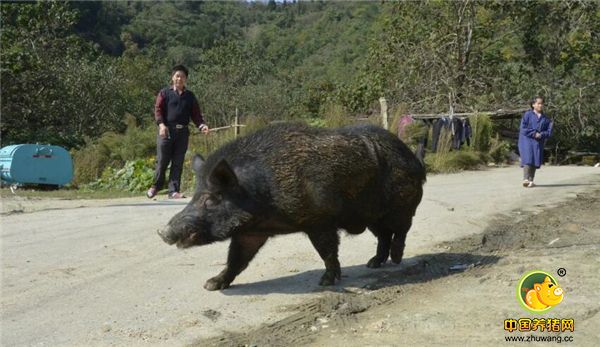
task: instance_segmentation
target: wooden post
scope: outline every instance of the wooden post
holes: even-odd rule
[[[208,155],[211,151],[209,147],[209,136],[210,132],[206,134],[204,134],[204,136],[201,136],[204,138],[205,152],[206,150],[205,154]]]
[[[387,102],[385,98],[386,97],[381,97],[379,100],[381,107],[382,126],[383,126],[384,129],[388,130],[389,127],[388,122],[388,115]]]
[[[236,139],[239,135],[240,133],[239,122],[238,110],[237,106],[235,110],[234,127],[234,135]]]

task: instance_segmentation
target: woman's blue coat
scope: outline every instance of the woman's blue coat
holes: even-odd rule
[[[520,154],[521,166],[528,165],[538,168],[543,164],[543,154],[544,144],[547,138],[551,137],[553,124],[547,116],[543,114],[539,118],[532,109],[524,113],[520,125],[520,129],[518,145]],[[536,132],[541,134],[541,139],[535,139],[535,134]]]

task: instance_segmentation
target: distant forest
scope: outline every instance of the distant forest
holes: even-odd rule
[[[135,1],[77,2],[44,1],[23,3],[1,2],[1,122],[2,146],[15,143],[47,142],[77,149],[108,131],[121,132],[126,128],[125,119],[133,117],[142,125],[151,122],[155,93],[168,84],[170,67],[181,62],[190,68],[188,87],[196,94],[209,124],[214,127],[229,123],[237,107],[241,115],[273,119],[319,119],[332,108],[342,109],[347,118],[379,112],[377,100],[383,95],[394,112],[419,113],[445,112],[451,107],[456,111],[478,111],[526,107],[531,96],[544,95],[548,113],[556,122],[556,141],[571,149],[600,151],[600,2],[596,1],[373,1],[245,1],[139,2]]]

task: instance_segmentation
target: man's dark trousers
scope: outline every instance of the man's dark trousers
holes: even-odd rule
[[[171,163],[169,178],[168,189],[169,193],[180,192],[182,170],[186,152],[188,147],[189,131],[187,125],[180,129],[168,126],[169,135],[166,139],[157,134],[157,166],[154,178],[154,185],[158,190],[162,189],[164,184],[167,166]]]

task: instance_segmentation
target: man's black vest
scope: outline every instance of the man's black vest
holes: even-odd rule
[[[181,95],[171,87],[162,90],[161,92],[164,97],[164,102],[166,114],[162,116],[166,126],[174,126],[178,124],[187,126],[190,121],[192,113],[192,108],[196,99],[193,93],[186,89]]]

